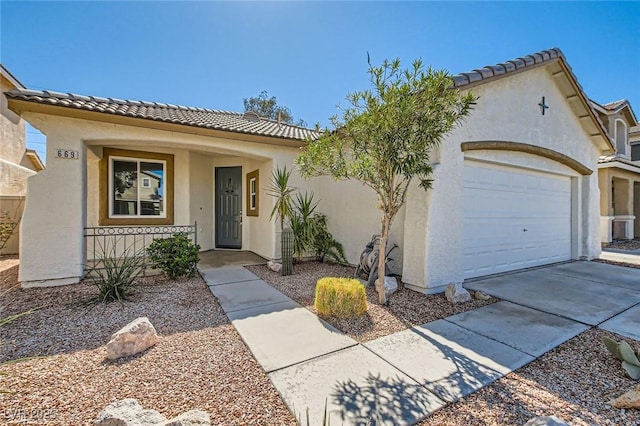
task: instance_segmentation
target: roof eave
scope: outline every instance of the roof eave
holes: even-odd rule
[[[0,75],[1,75],[5,78],[15,87],[21,89],[26,89],[26,86],[11,73],[4,65],[0,63]]]
[[[591,121],[598,132],[594,133],[588,132],[591,139],[603,152],[615,152],[615,147],[602,122],[597,116],[590,101],[585,94],[560,49],[554,48],[548,50],[493,66],[488,66],[468,73],[464,73],[454,76],[454,87],[460,90],[468,90],[483,84],[489,83],[527,71],[552,65],[558,63],[562,70],[562,75],[566,76],[574,92],[571,97],[577,96],[587,115],[577,115],[580,120],[587,119]],[[508,64],[511,69],[507,69]]]
[[[64,106],[45,104],[33,101],[8,97],[8,107],[18,114],[25,112],[37,113],[116,124],[128,125],[138,127],[172,131],[181,133],[213,136],[226,139],[239,140],[293,147],[301,147],[306,145],[306,140],[290,138],[282,136],[267,135],[201,126],[175,123],[149,118],[133,117],[96,111],[92,111]]]
[[[26,149],[25,154],[29,160],[30,160],[37,172],[41,171],[45,169],[45,166],[41,159],[39,155],[36,150],[30,149]]]

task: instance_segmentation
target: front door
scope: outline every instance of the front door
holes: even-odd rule
[[[242,189],[241,185],[242,179],[242,167],[216,167],[215,172],[216,226],[216,247],[240,249],[242,245]]]

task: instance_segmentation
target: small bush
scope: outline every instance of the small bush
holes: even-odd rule
[[[315,296],[315,306],[321,316],[328,316],[341,319],[361,316],[367,311],[366,294],[364,285],[356,279],[327,277],[317,281]]]
[[[141,275],[144,270],[145,263],[144,256],[144,251],[133,252],[132,247],[127,247],[119,254],[118,246],[119,240],[109,242],[99,243],[99,248],[94,254],[94,259],[93,264],[89,269],[87,273],[88,281],[97,287],[99,292],[98,296],[89,302],[89,304],[101,303],[108,303],[113,301],[117,301],[121,302],[133,294],[137,283],[137,278]]]
[[[327,260],[333,261],[339,263],[346,264],[347,262],[342,244],[333,238],[332,234],[327,230],[326,215],[318,213],[312,218],[314,224],[313,228],[315,232],[313,238],[312,243],[315,254],[318,260],[323,263]]]
[[[171,237],[163,239],[156,239],[148,246],[147,251],[148,255],[153,267],[161,269],[169,278],[174,279],[181,277],[191,277],[195,276],[197,265],[200,246],[192,243],[185,233],[176,233]]]

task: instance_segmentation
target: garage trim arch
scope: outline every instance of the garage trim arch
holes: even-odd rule
[[[461,145],[461,151],[488,150],[496,150],[522,152],[531,154],[547,158],[568,166],[582,175],[589,176],[594,172],[583,164],[559,152],[546,148],[529,144],[517,142],[495,141],[477,141],[473,142],[463,142]]]
[[[462,245],[466,279],[579,258],[579,242],[582,238],[581,219],[582,210],[579,202],[583,188],[583,178],[594,173],[589,168],[565,155],[549,149],[524,143],[496,141],[464,142],[460,148],[465,151],[463,196],[471,199],[465,201]],[[488,158],[482,151],[504,151],[504,156]],[[512,228],[528,228],[529,233],[518,235]],[[505,180],[501,178],[506,173],[516,178]],[[477,151],[477,155],[467,151]]]

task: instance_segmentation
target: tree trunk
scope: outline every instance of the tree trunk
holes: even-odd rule
[[[380,304],[386,304],[387,300],[384,282],[386,270],[386,248],[391,218],[387,212],[384,212],[382,222],[382,230],[379,247],[378,262],[378,278],[376,283],[376,287],[378,294],[378,299]]]

